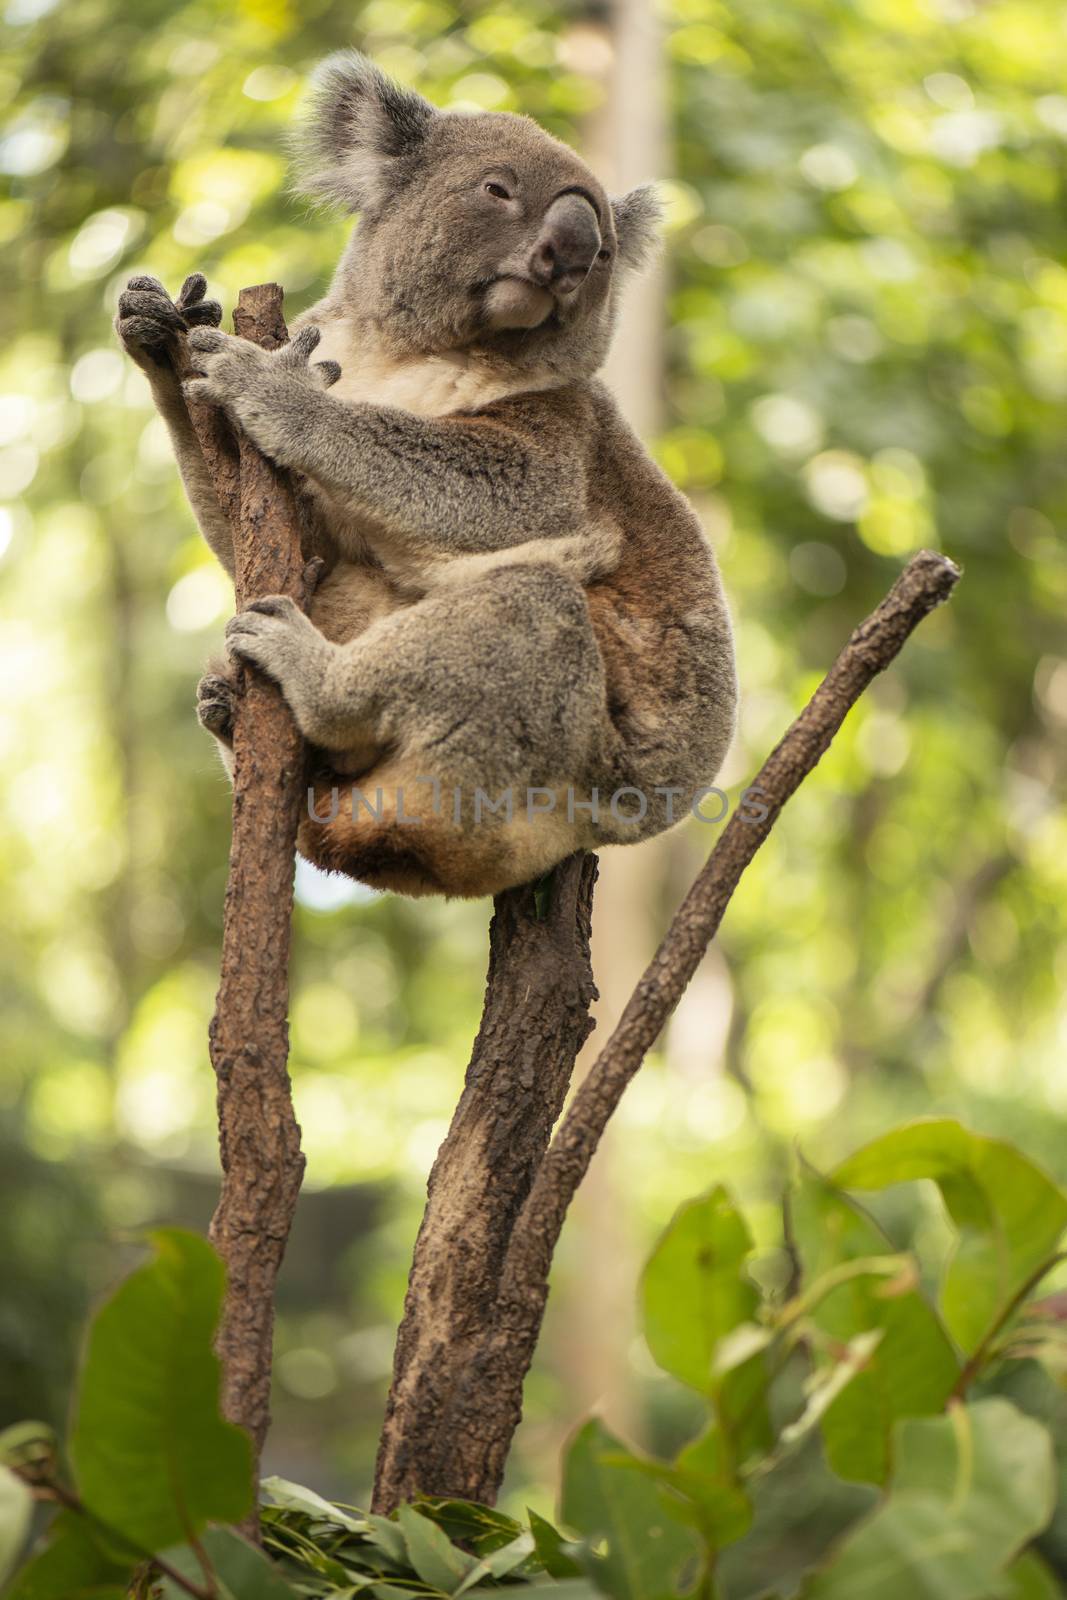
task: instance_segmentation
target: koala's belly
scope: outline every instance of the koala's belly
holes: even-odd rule
[[[334,643],[344,643],[359,636],[376,621],[411,603],[411,599],[401,595],[385,572],[373,565],[339,561],[320,583],[313,596],[309,610],[311,619],[322,634]]]

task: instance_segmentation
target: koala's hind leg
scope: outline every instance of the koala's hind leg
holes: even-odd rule
[[[232,781],[233,773],[233,733],[237,691],[235,681],[224,663],[211,662],[207,671],[198,684],[196,694],[198,721],[215,738],[221,760]]]
[[[320,864],[402,892],[486,893],[533,878],[588,841],[588,813],[582,809],[592,773],[603,769],[613,732],[607,713],[603,666],[582,591],[569,577],[547,566],[497,570],[465,588],[435,595],[386,617],[346,645],[332,645],[282,598],[259,602],[228,625],[229,648],[277,678],[305,736],[328,753],[331,767],[360,772],[357,802],[344,792],[334,812],[328,787],[316,786],[316,808],[323,821],[306,818],[300,846]]]

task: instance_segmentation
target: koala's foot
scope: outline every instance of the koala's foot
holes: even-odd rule
[[[194,273],[186,279],[176,301],[172,301],[161,283],[151,276],[131,277],[119,299],[115,327],[122,345],[138,364],[163,363],[168,342],[192,327],[217,327],[222,317],[222,307],[217,301],[205,299],[206,280],[202,273]]]
[[[338,648],[327,640],[288,596],[274,595],[256,601],[226,624],[226,643],[230,654],[259,668],[278,683],[300,729],[314,743],[328,744],[331,730],[331,705],[328,692],[328,676]]]
[[[256,600],[230,620],[225,629],[227,647],[231,655],[253,664],[273,678],[286,690],[317,664],[321,667],[321,658],[329,648],[326,640],[288,596],[276,595]]]
[[[197,686],[197,713],[200,723],[205,729],[227,745],[232,745],[237,694],[235,686],[231,679],[220,674],[206,673]]]
[[[311,364],[309,358],[322,337],[317,327],[303,327],[290,343],[271,353],[248,341],[207,326],[193,330],[187,340],[191,366],[201,377],[184,385],[188,397],[224,406],[263,452],[287,466],[290,447],[305,430],[306,424],[298,403],[302,393],[319,393],[336,382],[342,372],[338,363],[331,360]]]

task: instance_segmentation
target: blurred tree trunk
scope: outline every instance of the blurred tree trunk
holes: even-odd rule
[[[632,1435],[635,1425],[629,1351],[635,1332],[636,1245],[626,1210],[631,1187],[622,1168],[618,1138],[612,1130],[603,1141],[573,1208],[568,1271],[552,1322],[560,1366],[569,1390],[568,1416],[596,1407],[616,1431]],[[646,0],[613,0],[605,36],[610,49],[605,102],[589,129],[589,160],[614,195],[669,173],[668,111],[661,21]],[[669,842],[662,837],[636,849],[610,849],[602,853],[593,922],[592,957],[600,998],[594,1009],[597,1030],[578,1057],[576,1082],[584,1078],[604,1037],[611,1032],[654,948]],[[659,255],[647,271],[633,278],[625,292],[621,318],[604,374],[630,425],[646,442],[663,426],[665,268]]]

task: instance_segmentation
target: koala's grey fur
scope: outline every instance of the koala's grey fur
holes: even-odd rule
[[[322,66],[304,144],[304,186],[362,214],[326,297],[295,322],[292,344],[273,354],[217,331],[219,308],[203,300],[203,279],[190,280],[176,308],[152,279],[133,280],[119,304],[119,335],[146,372],[171,432],[185,483],[209,545],[232,573],[232,543],[189,424],[182,394],[158,350],[174,327],[185,325],[200,378],[190,389],[226,407],[266,455],[303,476],[318,508],[319,550],[328,565],[307,617],[281,596],[256,603],[228,625],[228,649],[277,679],[308,742],[317,816],[301,826],[301,850],[321,865],[400,892],[480,895],[535,878],[577,848],[644,839],[683,815],[695,790],[712,782],[732,736],[736,695],[731,630],[714,559],[692,510],[638,443],[596,374],[610,342],[619,278],[644,258],[655,236],[656,205],[646,189],[612,202],[581,159],[528,120],[508,114],[443,114],[354,54],[341,54]],[[224,671],[200,685],[201,720],[226,745],[233,716]],[[621,789],[641,791],[648,809],[636,825],[619,819],[641,803],[627,796],[614,814],[607,803]],[[331,789],[341,785],[341,807],[331,816]],[[510,790],[514,808],[488,809]],[[366,801],[349,804],[353,783]],[[584,806],[597,793],[599,817]]]

